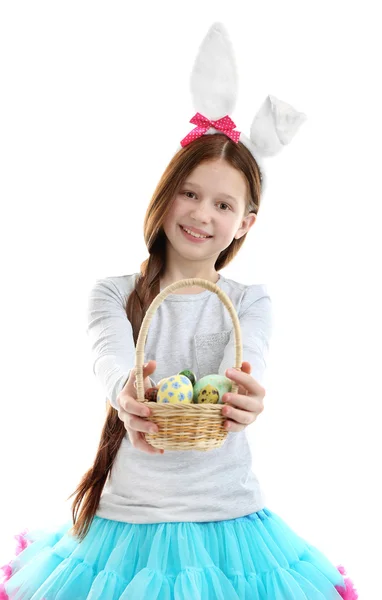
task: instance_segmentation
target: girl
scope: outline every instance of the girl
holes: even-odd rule
[[[240,599],[299,600],[357,598],[349,582],[321,553],[291,530],[277,515],[264,506],[258,481],[251,470],[251,458],[245,429],[262,412],[265,393],[262,383],[271,330],[271,302],[264,285],[244,285],[226,278],[219,272],[234,258],[256,220],[260,202],[260,170],[247,148],[228,139],[224,134],[213,134],[195,139],[173,158],[158,185],[145,216],[144,237],[150,254],[138,274],[107,278],[96,283],[90,295],[88,331],[94,355],[94,369],[109,398],[108,413],[95,463],[78,486],[73,506],[73,523],[66,523],[61,529],[36,537],[25,535],[27,547],[10,564],[2,598],[30,600],[152,600],[236,600]],[[199,378],[209,373],[223,373],[240,384],[238,393],[225,397],[228,437],[222,448],[206,452],[161,452],[148,445],[142,433],[158,426],[145,419],[148,409],[136,401],[134,369],[124,370],[134,365],[134,349],[143,315],[158,291],[176,280],[198,276],[218,284],[231,298],[240,318],[245,360],[242,372],[229,372],[225,369],[234,363],[233,335],[223,305],[214,293],[203,289],[185,288],[163,300],[150,326],[144,355],[156,357],[144,369],[145,389],[156,384],[150,376],[156,374],[156,382],[189,366]],[[206,237],[196,239],[188,230]]]
[[[145,215],[144,234],[149,256],[137,273],[98,280],[89,296],[88,327],[94,370],[108,397],[107,415],[95,461],[74,492],[71,521],[51,532],[20,534],[19,554],[4,568],[5,580],[0,600],[307,600],[355,600],[358,596],[342,567],[336,568],[322,553],[292,530],[281,518],[264,505],[259,483],[251,468],[251,456],[245,430],[262,413],[265,390],[262,386],[272,327],[271,301],[264,284],[245,285],[224,277],[220,271],[233,260],[254,223],[260,206],[263,173],[246,144],[214,129],[187,140],[168,165],[154,193]],[[216,294],[202,288],[184,288],[168,296],[161,304],[150,325],[144,356],[153,357],[144,367],[145,389],[186,367],[194,371],[198,379],[211,372],[225,375],[239,384],[238,394],[224,394],[227,438],[222,447],[208,452],[186,451],[159,451],[146,443],[144,432],[158,429],[149,419],[149,409],[137,402],[135,387],[135,345],[145,312],[158,293],[172,282],[196,276],[213,282],[228,294],[239,316],[245,357],[241,372],[228,370],[234,363],[234,337],[229,316]]]

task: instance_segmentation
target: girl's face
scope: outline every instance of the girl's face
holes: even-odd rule
[[[188,175],[175,198],[170,211],[165,220],[163,227],[168,240],[168,258],[174,258],[174,254],[185,260],[215,261],[221,252],[228,247],[234,238],[238,239],[244,235],[254,223],[256,219],[256,215],[252,213],[245,216],[247,189],[246,179],[242,173],[234,168],[223,159],[218,159],[201,163]],[[203,239],[192,237],[183,230],[184,227],[194,232],[208,237]]]

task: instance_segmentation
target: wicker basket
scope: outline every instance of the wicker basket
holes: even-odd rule
[[[159,293],[148,308],[142,323],[137,341],[135,359],[137,400],[148,406],[151,411],[151,416],[146,419],[158,424],[159,429],[158,433],[145,433],[145,439],[153,447],[166,450],[194,450],[205,451],[221,447],[227,436],[228,432],[223,426],[226,419],[222,414],[223,404],[162,404],[145,400],[144,395],[143,365],[144,361],[144,348],[150,323],[158,307],[167,296],[176,290],[184,287],[199,286],[216,293],[219,298],[227,309],[233,322],[235,337],[235,364],[233,368],[241,371],[242,359],[242,344],[240,324],[236,311],[229,297],[215,284],[207,280],[198,278],[191,278],[178,281],[168,286]],[[232,382],[232,392],[237,394],[238,388],[236,383]],[[183,368],[190,368],[186,364]]]

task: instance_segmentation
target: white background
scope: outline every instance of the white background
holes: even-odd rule
[[[242,283],[266,283],[273,301],[275,321],[266,377],[265,410],[249,431],[254,457],[254,469],[266,494],[267,506],[337,565],[343,563],[357,586],[361,600],[374,599],[380,564],[380,465],[381,265],[381,165],[380,33],[376,2],[222,2],[76,2],[2,2],[0,15],[1,223],[1,399],[0,435],[2,466],[0,565],[10,560],[14,546],[13,535],[23,529],[58,525],[71,517],[69,496],[93,461],[105,416],[105,394],[93,375],[86,329],[87,296],[96,278],[137,272],[147,253],[143,240],[143,216],[157,182],[181,139],[193,128],[189,78],[197,48],[213,21],[222,21],[228,29],[236,54],[240,84],[238,104],[232,116],[238,128],[248,134],[252,118],[269,93],[307,114],[307,119],[289,146],[267,163],[268,187],[257,220],[237,258],[221,273]]]

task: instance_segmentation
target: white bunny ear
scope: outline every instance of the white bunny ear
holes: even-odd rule
[[[227,31],[221,23],[215,22],[210,28],[199,49],[191,75],[191,92],[195,110],[210,119],[215,120],[232,113],[236,103],[237,95],[237,73],[233,49]]]
[[[268,95],[264,102],[256,114],[252,123],[250,133],[250,141],[255,147],[256,154],[263,156],[273,156],[292,140],[300,126],[307,118],[305,114],[296,110],[289,104],[278,99],[274,96]]]

